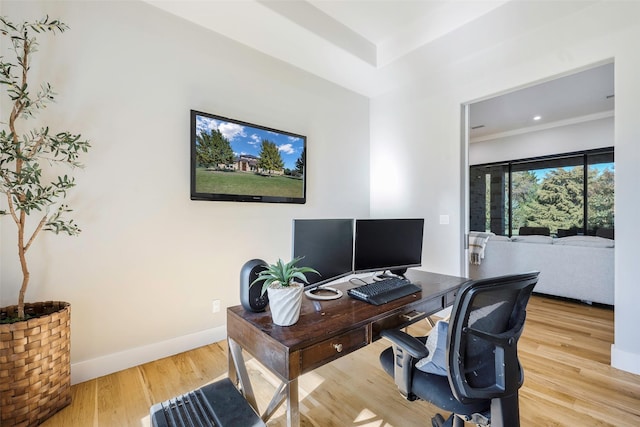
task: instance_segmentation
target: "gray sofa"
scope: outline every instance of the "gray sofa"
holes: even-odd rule
[[[475,279],[534,270],[540,271],[539,281],[534,290],[535,292],[585,301],[610,305],[614,305],[614,240],[590,236],[574,236],[559,238],[554,238],[547,236],[519,236],[511,238],[492,235],[488,240],[484,249],[484,256],[479,265],[471,264],[469,270],[470,278]]]

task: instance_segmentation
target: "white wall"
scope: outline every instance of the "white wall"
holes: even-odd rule
[[[614,146],[614,117],[609,117],[596,120],[504,137],[478,142],[474,142],[469,145],[469,165],[475,165],[503,161],[523,159],[547,155],[566,153]]]
[[[447,36],[436,44],[419,50],[385,72],[418,76],[420,83],[371,100],[371,214],[375,215],[392,210],[399,206],[423,213],[427,219],[424,264],[429,269],[456,274],[461,270],[461,231],[459,225],[464,219],[463,207],[458,197],[461,178],[466,174],[460,163],[461,153],[460,111],[463,104],[613,59],[615,63],[616,232],[615,301],[615,341],[612,351],[612,366],[640,374],[640,342],[637,338],[636,326],[640,321],[637,305],[640,300],[640,288],[637,284],[637,242],[640,237],[640,229],[637,225],[637,213],[640,208],[640,189],[637,185],[640,160],[640,130],[637,119],[640,115],[640,57],[633,41],[640,39],[640,2],[608,2],[577,3],[573,2],[543,2],[510,4],[487,15],[474,24]],[[508,26],[515,32],[510,38],[491,37]],[[389,146],[401,162],[388,166]],[[438,225],[441,214],[450,215],[450,225]]]
[[[640,318],[636,307],[640,290],[635,284],[636,243],[640,237],[635,218],[640,205],[636,166],[640,163],[640,130],[636,125],[640,110],[640,59],[633,41],[640,39],[640,4],[632,2],[551,2],[517,2],[486,15],[483,19],[379,71],[381,76],[398,75],[397,81],[421,82],[370,101],[214,34],[164,14],[140,2],[30,2],[2,0],[2,13],[16,20],[49,15],[65,19],[72,30],[42,42],[40,62],[33,71],[52,83],[60,95],[44,116],[58,129],[74,130],[91,139],[93,145],[70,201],[83,233],[78,239],[44,234],[30,253],[32,278],[29,300],[62,299],[72,302],[72,373],[78,381],[224,336],[224,314],[211,315],[211,299],[221,299],[224,307],[238,303],[238,270],[244,261],[255,256],[269,260],[290,254],[290,219],[297,217],[366,216],[425,216],[424,268],[458,275],[461,267],[461,225],[465,219],[459,194],[465,170],[460,163],[460,105],[614,58],[616,73],[616,334],[612,357],[614,366],[636,372],[640,363],[640,347],[634,329]],[[306,206],[193,202],[188,199],[188,110],[193,108],[308,135],[309,198]],[[0,305],[13,303],[18,276],[14,230],[5,217],[0,230]],[[501,35],[507,29],[521,32],[507,39]],[[449,224],[439,225],[440,215],[449,215]]]
[[[45,2],[3,1],[2,13],[14,21],[50,16],[64,20],[72,29],[61,35],[43,37],[32,75],[39,80],[50,81],[60,96],[43,114],[54,130],[78,131],[91,140],[92,150],[83,160],[87,168],[76,173],[78,186],[69,194],[74,218],[84,231],[76,238],[43,234],[28,253],[32,278],[27,300],[64,299],[72,303],[72,381],[76,382],[226,337],[225,307],[239,304],[239,272],[242,264],[253,257],[270,261],[291,256],[291,220],[296,217],[363,217],[369,215],[369,100],[138,1],[110,2]],[[189,109],[195,109],[307,135],[308,196],[306,205],[190,201],[189,196]],[[15,249],[15,228],[8,217],[1,220],[1,306],[15,303],[20,275]],[[212,314],[213,299],[222,300],[222,313]]]

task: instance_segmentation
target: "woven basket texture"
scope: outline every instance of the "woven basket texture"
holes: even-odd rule
[[[19,427],[36,426],[63,408],[71,403],[70,370],[70,304],[65,302],[50,301],[25,304],[25,314],[35,316],[24,321],[7,324],[0,324],[0,426],[12,426]],[[16,315],[17,305],[0,309],[0,318]]]

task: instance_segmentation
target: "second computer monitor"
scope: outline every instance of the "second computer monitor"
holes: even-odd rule
[[[317,286],[348,275],[352,273],[354,220],[350,219],[293,219],[293,258],[301,256],[305,258],[299,262],[298,266],[309,266],[319,271],[321,275],[310,273],[305,275],[310,285]]]
[[[421,265],[424,219],[357,219],[355,225],[355,240],[354,271],[358,273],[376,271],[384,271],[401,272],[411,267],[417,267]]]

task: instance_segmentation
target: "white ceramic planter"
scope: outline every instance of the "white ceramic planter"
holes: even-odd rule
[[[279,283],[271,285],[267,290],[269,299],[269,305],[272,317],[273,323],[280,326],[289,326],[294,324],[298,321],[300,312],[303,290],[303,285],[296,283],[287,287],[281,287]]]

